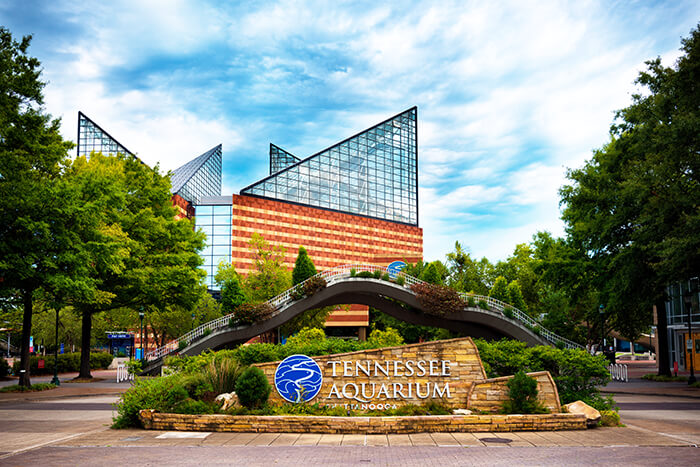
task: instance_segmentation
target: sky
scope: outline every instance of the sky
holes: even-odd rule
[[[170,171],[218,144],[223,144],[223,195],[234,193],[267,175],[270,141],[299,157],[306,157],[409,108],[418,106],[419,224],[423,229],[425,260],[445,259],[457,240],[475,258],[487,257],[493,262],[510,257],[516,244],[529,242],[538,230],[563,235],[558,189],[566,183],[566,169],[581,167],[593,152],[607,142],[615,111],[630,104],[632,94],[641,91],[633,82],[647,60],[659,57],[670,67],[679,55],[680,41],[700,22],[700,1],[537,1],[301,2],[149,1],[145,0],[100,2],[5,0],[0,3],[0,23],[17,37],[33,34],[30,54],[42,61],[46,112],[62,119],[62,135],[75,142],[79,109],[147,163]]]

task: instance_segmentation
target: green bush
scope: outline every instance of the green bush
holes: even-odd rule
[[[377,329],[371,331],[368,341],[368,345],[378,348],[399,346],[404,344],[404,339],[395,328],[387,327],[384,331]]]
[[[380,270],[375,270],[373,273],[373,278],[376,279],[380,279],[382,275],[382,271]]]
[[[396,279],[395,281],[398,285],[403,286],[404,286],[405,282],[405,278],[403,275],[399,275]]]
[[[508,388],[508,399],[503,404],[502,413],[509,414],[528,414],[547,413],[548,411],[537,399],[538,392],[537,385],[537,381],[520,370],[506,383]]]
[[[325,340],[326,338],[325,334],[323,330],[318,328],[311,328],[305,327],[296,334],[292,336],[287,339],[287,345],[302,346],[312,344],[316,344]]]
[[[610,378],[607,368],[607,360],[602,356],[593,356],[580,349],[559,349],[548,346],[538,346],[527,348],[525,344],[519,341],[506,339],[490,342],[480,339],[475,340],[480,356],[489,377],[493,377],[513,375],[520,370],[528,372],[543,371],[549,371],[557,386],[561,402],[563,404],[581,400],[595,407],[609,408],[611,402],[607,399],[600,397],[598,387],[603,386],[609,382]]]
[[[372,272],[368,271],[362,271],[358,273],[357,272],[356,277],[363,278],[373,278],[374,276],[374,274]]]
[[[355,277],[357,273],[355,268],[352,268],[350,271],[350,277]]]
[[[672,376],[652,374],[646,374],[642,376],[642,379],[651,381],[662,382],[686,382],[688,377],[682,376]]]
[[[143,362],[140,360],[131,359],[126,362],[125,365],[129,374],[134,375],[138,375],[141,373],[142,369]]]
[[[212,332],[213,332],[211,328],[208,328],[203,330],[202,335],[200,338],[204,338],[212,334]]]
[[[383,273],[381,277],[382,280],[387,281],[391,281],[390,275],[387,273]]]
[[[323,277],[317,276],[313,276],[304,282],[303,289],[305,296],[309,297],[322,290],[327,287],[327,281]]]
[[[17,385],[13,385],[7,386],[0,388],[0,393],[25,392],[34,392],[48,390],[58,387],[54,384],[50,383],[37,383],[32,385],[28,388],[24,386]]]
[[[476,301],[474,297],[472,296],[468,296],[467,299],[467,305],[470,307],[476,307]]]
[[[189,341],[185,340],[180,340],[178,343],[178,351],[182,351],[188,347],[189,345]]]
[[[54,370],[54,355],[40,356],[36,355],[30,357],[30,375],[52,374]],[[58,354],[58,373],[75,372],[80,371],[80,353],[75,353]],[[95,352],[90,354],[90,365],[91,369],[102,369],[107,368],[114,358],[111,354],[104,352]],[[13,374],[19,374],[20,366],[20,360],[16,359],[13,365]],[[38,366],[39,360],[44,360],[44,368],[39,370]]]
[[[482,299],[481,299],[477,302],[477,306],[482,309],[487,310],[489,309],[486,301]]]
[[[291,293],[291,298],[296,301],[301,299],[305,296],[303,284],[300,284],[296,285]]]
[[[9,365],[7,361],[3,358],[0,357],[0,378],[3,378],[9,375]]]
[[[601,420],[599,421],[599,425],[609,427],[615,427],[620,425],[620,415],[616,411],[612,410],[600,410],[601,416]]]
[[[209,401],[195,400],[188,398],[174,405],[171,410],[171,413],[196,415],[201,414],[213,414],[218,412],[218,404]]]
[[[143,409],[151,409],[167,413],[174,411],[176,406],[190,396],[181,384],[182,376],[176,375],[163,377],[153,378],[136,378],[129,389],[121,395],[119,401],[115,404],[117,411],[117,416],[113,418],[113,428],[141,427],[138,417],[139,411]]]
[[[262,370],[256,367],[249,367],[241,373],[235,385],[236,393],[241,404],[248,408],[260,407],[267,402],[271,389],[267,378]]]
[[[515,316],[512,308],[509,307],[505,307],[503,311],[503,315],[510,319],[515,319]]]

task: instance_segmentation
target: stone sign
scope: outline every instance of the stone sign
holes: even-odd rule
[[[314,357],[292,356],[282,362],[272,362],[255,365],[264,371],[274,389],[270,395],[271,402],[304,401],[334,406],[339,405],[352,410],[379,410],[396,407],[409,403],[420,404],[433,400],[454,408],[473,408],[489,412],[497,412],[507,396],[506,382],[510,377],[487,379],[478,351],[470,337],[414,344],[396,347]],[[538,381],[539,399],[553,412],[561,412],[557,391],[551,376],[546,371],[530,374]],[[321,377],[312,374],[320,369]],[[308,364],[312,359],[318,366]]]

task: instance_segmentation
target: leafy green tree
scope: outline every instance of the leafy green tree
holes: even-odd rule
[[[148,322],[150,329],[153,334],[158,346],[164,345],[169,341],[185,334],[194,328],[213,320],[222,316],[221,306],[207,293],[201,295],[200,300],[192,307],[179,307],[175,305],[169,307],[153,309],[148,315]]]
[[[158,167],[150,168],[134,157],[127,155],[105,156],[94,152],[89,159],[78,156],[64,178],[79,205],[94,207],[93,229],[79,232],[79,251],[101,258],[93,266],[90,276],[98,292],[91,297],[83,297],[72,294],[71,303],[82,315],[81,362],[80,378],[90,378],[89,353],[93,316],[98,313],[127,308],[146,311],[146,325],[158,325],[163,315],[175,322],[179,322],[174,315],[181,315],[181,320],[187,320],[190,314],[189,310],[198,303],[206,292],[202,282],[204,272],[197,268],[202,261],[197,252],[204,246],[204,233],[194,231],[192,221],[185,219],[176,219],[171,200],[169,176],[159,174]]]
[[[489,293],[489,296],[498,300],[505,302],[509,302],[508,285],[507,281],[504,276],[499,276],[496,280],[494,284]]]
[[[304,247],[300,246],[292,273],[292,285],[296,285],[315,275],[317,272],[314,264]]]
[[[682,40],[682,54],[673,67],[663,67],[660,58],[646,62],[647,70],[640,73],[636,81],[646,91],[632,95],[632,105],[617,112],[615,121],[611,128],[611,141],[601,149],[594,152],[593,157],[583,168],[569,171],[567,175],[572,184],[561,189],[563,217],[567,225],[567,234],[591,259],[596,271],[596,282],[611,319],[616,327],[626,325],[625,336],[631,339],[650,325],[652,304],[658,309],[659,371],[663,374],[670,374],[665,312],[665,286],[697,275],[700,262],[700,237],[697,233],[700,222],[700,181],[698,174],[700,163],[700,87],[700,26],[696,26],[688,38]]]
[[[509,299],[506,301],[516,308],[520,309],[522,311],[527,312],[528,310],[527,305],[525,304],[519,282],[517,280],[513,280],[507,287],[507,294]]]
[[[327,318],[335,307],[324,307],[322,308],[307,310],[286,323],[282,327],[282,332],[286,335],[293,334],[305,328],[323,328]],[[317,273],[314,263],[303,246],[300,246],[292,274],[292,285],[296,285],[301,283],[313,276]]]
[[[242,279],[235,269],[235,265],[222,261],[218,266],[215,276],[215,281],[221,288],[221,310],[224,315],[234,313],[237,308],[242,304],[248,301],[241,283]]]
[[[271,246],[259,233],[253,233],[249,245],[253,261],[254,270],[244,279],[243,284],[246,295],[253,302],[263,302],[273,298],[288,289],[291,285],[291,275],[284,265],[286,250],[283,246]]]
[[[430,262],[424,270],[421,275],[420,279],[426,282],[433,284],[442,284],[442,282],[438,268],[434,262]]]
[[[83,263],[87,258],[74,254],[72,231],[82,222],[76,214],[76,206],[62,197],[67,194],[60,189],[60,177],[72,143],[63,140],[59,132],[60,121],[51,119],[42,109],[44,83],[40,81],[41,68],[38,59],[27,55],[32,36],[23,37],[21,41],[14,40],[9,30],[0,27],[0,286],[3,296],[17,294],[23,304],[22,336],[20,344],[21,360],[20,386],[29,386],[29,339],[31,335],[34,296],[42,287],[58,294],[70,289],[83,294],[91,293],[91,284],[85,281],[83,275],[88,265]]]
[[[494,279],[494,268],[487,258],[483,258],[478,261],[472,259],[469,253],[463,249],[460,243],[456,242],[454,251],[447,254],[447,261],[449,273],[448,284],[452,287],[459,291],[466,292],[471,292],[482,295],[488,295],[489,289]]]

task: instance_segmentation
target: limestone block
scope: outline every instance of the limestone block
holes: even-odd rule
[[[593,427],[597,425],[601,418],[600,412],[594,408],[579,400],[565,405],[564,404],[563,408],[566,412],[574,414],[581,414],[585,415],[587,424],[589,427]]]

